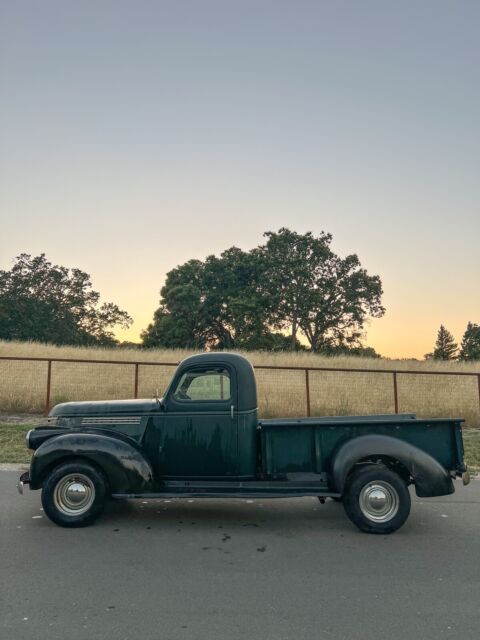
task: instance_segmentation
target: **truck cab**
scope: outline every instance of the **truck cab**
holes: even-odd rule
[[[257,414],[257,395],[253,369],[248,360],[234,354],[208,353],[189,358],[180,364],[161,402],[162,411],[149,435],[149,449],[158,452],[155,463],[158,476],[177,478],[246,479],[256,477],[256,445],[258,421]]]

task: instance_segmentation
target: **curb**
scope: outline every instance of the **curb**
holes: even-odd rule
[[[29,467],[29,463],[0,463],[0,471],[28,471]]]

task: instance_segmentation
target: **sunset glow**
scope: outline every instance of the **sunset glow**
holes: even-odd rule
[[[430,1],[365,8],[363,3],[272,2],[143,3],[140,11],[135,3],[3,3],[0,189],[0,268],[9,268],[18,253],[46,253],[51,262],[88,271],[105,301],[113,301],[134,316],[134,325],[117,336],[134,342],[153,317],[166,272],[190,258],[202,258],[235,245],[247,250],[262,242],[262,232],[286,226],[301,232],[326,230],[333,235],[333,248],[338,254],[357,253],[365,269],[382,277],[386,315],[367,326],[367,343],[384,356],[420,358],[431,349],[441,322],[460,340],[468,321],[480,323],[479,179],[480,149],[478,118],[480,103],[478,29],[480,5]]]

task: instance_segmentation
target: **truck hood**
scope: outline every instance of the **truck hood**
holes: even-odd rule
[[[69,402],[56,405],[49,413],[49,417],[103,416],[142,415],[157,413],[160,411],[160,405],[158,401],[154,399],[139,399],[135,400],[96,401],[80,402]]]

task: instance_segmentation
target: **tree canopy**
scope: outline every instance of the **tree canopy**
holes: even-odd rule
[[[385,310],[381,304],[382,288],[380,277],[367,274],[355,253],[342,258],[331,250],[332,235],[323,232],[316,238],[312,233],[300,234],[282,227],[278,232],[265,232],[266,243],[247,252],[233,246],[218,257],[210,255],[204,261],[191,260],[169,272],[161,292],[160,304],[152,322],[142,336],[144,346],[270,349],[304,348],[298,337],[303,337],[313,351],[331,353],[353,350],[360,354],[363,350],[361,340],[366,318],[383,316]]]
[[[342,258],[331,250],[332,235],[322,232],[317,238],[310,232],[302,235],[282,227],[277,233],[266,232],[267,242],[260,250],[264,259],[264,276],[262,280],[262,287],[269,301],[269,320],[280,328],[290,330],[293,340],[299,329],[307,340],[312,351],[319,352],[360,346],[365,321],[367,317],[381,317],[385,311],[381,303],[382,289],[380,277],[370,275],[362,268],[357,255],[352,254]]]
[[[100,303],[100,294],[92,289],[90,275],[76,268],[71,269],[50,263],[44,254],[34,257],[28,254],[20,254],[10,271],[0,270],[0,339],[11,340],[32,340],[57,344],[89,345],[96,344],[107,345],[116,343],[113,332],[114,326],[128,327],[132,321],[129,315],[112,302]]]
[[[184,347],[202,348],[209,347],[228,349],[240,346],[244,348],[259,348],[258,343],[271,337],[266,324],[263,302],[256,291],[262,265],[254,253],[246,253],[235,247],[222,252],[220,258],[210,254],[204,261],[191,260],[169,272],[161,292],[160,306],[155,313],[153,321],[142,335],[144,346]]]

